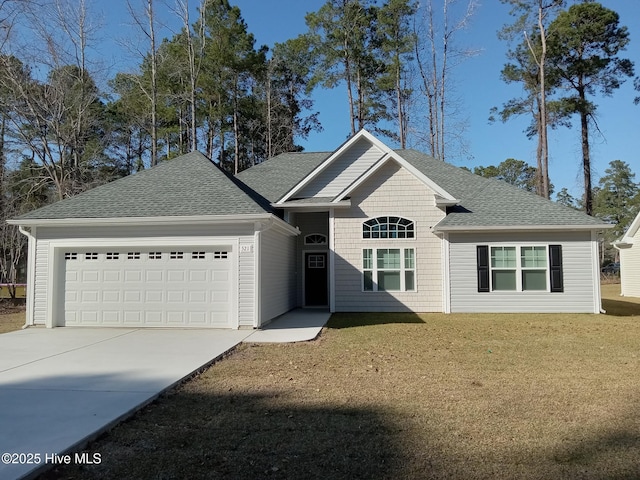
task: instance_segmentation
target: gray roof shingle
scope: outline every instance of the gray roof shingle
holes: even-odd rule
[[[241,172],[236,177],[241,181],[271,202],[276,202],[330,156],[334,152],[319,152],[299,153],[295,152],[281,154]]]
[[[20,216],[17,220],[75,218],[104,218],[257,214],[273,211],[269,204],[281,198],[330,156],[332,152],[296,153],[285,153],[244,171],[234,178],[226,174],[199,152],[192,152],[149,169]],[[414,150],[396,150],[397,154],[457,199],[459,204],[448,209],[448,215],[436,226],[441,229],[454,228],[565,226],[607,226],[599,220],[522,190],[498,180],[484,178]]]
[[[450,208],[446,217],[438,224],[436,228],[461,227],[512,227],[545,226],[605,226],[604,222],[575,210],[513,186],[503,181],[481,177],[465,170],[435,159],[416,150],[400,150],[396,152],[408,162],[460,201],[458,206]]]
[[[418,170],[460,201],[458,205],[448,209],[448,215],[438,224],[438,228],[453,228],[563,226],[606,226],[603,222],[578,211],[540,197],[498,180],[481,177],[463,169],[435,159],[419,151],[406,149],[395,152]],[[279,199],[330,156],[332,152],[320,152],[318,153],[289,153],[280,155],[240,173],[237,177],[273,203]]]
[[[76,218],[102,218],[225,215],[258,214],[267,212],[257,195],[236,180],[226,174],[200,152],[192,152],[171,160],[165,161],[154,167],[95,188],[78,195],[35,210],[18,217],[17,220]]]

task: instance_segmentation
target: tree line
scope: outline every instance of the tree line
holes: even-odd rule
[[[271,46],[257,44],[239,8],[224,0],[198,0],[195,6],[187,0],[126,0],[129,34],[122,47],[135,57],[134,67],[105,77],[106,66],[95,58],[101,30],[88,0],[3,0],[0,5],[0,208],[3,237],[0,276],[11,283],[23,258],[24,238],[5,226],[4,219],[198,149],[233,174],[283,152],[301,150],[299,142],[322,128],[312,94],[315,88],[343,89],[348,99],[349,121],[344,134],[366,127],[401,147],[416,147],[443,161],[464,153],[464,122],[456,112],[462,110],[452,94],[456,65],[478,52],[459,46],[457,36],[468,26],[478,6],[477,0],[327,0],[318,11],[306,15],[306,31],[297,37]],[[549,197],[547,129],[569,124],[573,115],[580,117],[584,158],[585,196],[580,205],[589,213],[593,213],[588,142],[596,105],[592,97],[598,91],[610,95],[626,77],[633,75],[633,63],[617,56],[628,44],[628,34],[615,13],[592,1],[576,2],[567,9],[563,0],[501,0],[511,5],[516,21],[499,32],[513,46],[501,75],[506,82],[522,82],[527,95],[495,109],[494,116],[506,121],[514,115],[529,114],[533,120],[527,134],[539,140],[537,167],[529,170],[524,185],[541,195]],[[158,15],[159,9],[168,14],[175,28],[166,36],[167,15]]]

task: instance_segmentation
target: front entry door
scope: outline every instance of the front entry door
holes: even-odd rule
[[[305,306],[328,306],[328,284],[327,252],[307,252],[305,255]]]

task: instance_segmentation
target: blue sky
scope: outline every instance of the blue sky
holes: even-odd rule
[[[448,159],[457,166],[495,165],[508,158],[521,159],[535,166],[536,141],[527,139],[523,131],[529,123],[529,119],[512,120],[507,123],[488,123],[489,112],[492,106],[500,106],[511,98],[522,95],[519,86],[509,86],[500,81],[500,72],[506,60],[507,45],[497,39],[496,32],[504,25],[512,22],[508,7],[497,0],[483,0],[473,19],[469,29],[458,37],[458,45],[480,50],[479,54],[460,65],[454,73],[457,93],[461,98],[461,108],[467,120],[467,126],[464,133],[471,158],[464,156]],[[640,163],[638,157],[640,150],[640,107],[632,103],[637,93],[632,89],[632,81],[628,81],[611,97],[600,97],[595,100],[598,105],[598,125],[603,135],[592,134],[592,152],[594,185],[612,160],[619,159],[628,162],[640,181]],[[271,46],[276,42],[282,42],[306,31],[305,14],[310,11],[316,11],[324,4],[324,0],[230,0],[240,8],[249,29],[256,37],[256,46],[263,44]],[[566,186],[575,197],[582,196],[581,151],[577,117],[572,129],[563,128],[550,132],[550,176],[556,192]],[[323,132],[313,133],[302,143],[307,151],[333,150],[343,142],[349,133],[348,108],[344,87],[332,90],[314,92],[315,110],[320,111],[320,120],[324,128]],[[620,13],[621,24],[629,28],[631,43],[623,55],[636,63],[636,74],[640,76],[640,3],[636,0],[602,0],[601,4]],[[107,12],[107,19],[113,12]]]

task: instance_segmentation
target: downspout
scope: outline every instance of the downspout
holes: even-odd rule
[[[599,308],[599,313],[604,314],[607,312],[602,306],[602,297],[600,283],[600,276],[599,249],[598,232],[594,230],[591,231],[592,249],[592,265],[594,269],[594,274],[593,276],[596,281],[594,286],[597,297],[598,305],[595,306]]]
[[[22,329],[28,328],[29,326],[33,326],[33,311],[35,288],[34,289],[35,271],[35,239],[32,233],[26,230],[23,226],[18,226],[19,232],[28,238],[28,255],[27,259],[28,263],[26,293],[26,316],[25,323]]]

